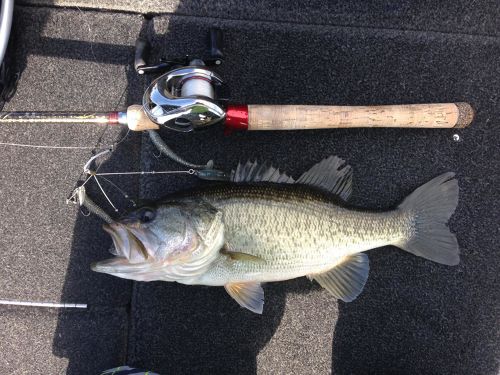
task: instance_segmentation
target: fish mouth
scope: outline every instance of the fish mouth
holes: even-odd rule
[[[131,263],[146,262],[150,256],[146,248],[141,240],[125,225],[117,222],[103,225],[103,229],[111,236],[114,247],[111,251],[113,255],[126,259]]]

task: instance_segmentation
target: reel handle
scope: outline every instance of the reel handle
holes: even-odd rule
[[[143,69],[147,64],[146,60],[148,53],[149,55],[150,46],[147,40],[139,37],[136,41],[135,46],[134,65],[134,69],[140,74],[145,74]]]
[[[227,112],[226,127],[230,129],[263,130],[298,130],[338,128],[375,127],[422,128],[462,128],[467,126],[473,121],[474,111],[468,103],[441,103],[439,104],[386,105],[376,106],[319,106],[297,105],[254,105],[229,107]],[[247,111],[245,115],[245,106]]]
[[[221,29],[217,28],[210,28],[208,36],[208,46],[209,44],[208,52],[210,59],[214,65],[220,65],[224,56],[222,51],[223,45],[223,37]]]
[[[151,44],[145,39],[140,37],[136,39],[134,59],[134,68],[137,73],[141,75],[148,74],[162,73],[171,69],[173,65],[178,64],[182,64],[186,63],[184,60],[180,61],[161,61],[157,64],[153,64],[149,65],[147,61],[149,57],[151,50]]]

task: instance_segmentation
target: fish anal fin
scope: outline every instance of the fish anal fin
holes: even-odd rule
[[[337,196],[341,199],[345,201],[350,197],[352,190],[352,168],[348,165],[346,165],[344,160],[336,156],[330,156],[315,165],[305,173],[303,173],[295,183],[307,185],[315,187],[331,193]]]
[[[324,273],[308,275],[308,277],[314,279],[324,288],[335,297],[345,302],[350,302],[357,298],[365,286],[369,272],[369,262],[367,254],[358,253],[358,254],[341,258],[339,262],[336,266]]]
[[[229,295],[241,306],[248,309],[253,312],[258,314],[262,314],[263,310],[264,300],[264,292],[260,283],[256,282],[244,282],[240,283],[229,283],[224,286]]]

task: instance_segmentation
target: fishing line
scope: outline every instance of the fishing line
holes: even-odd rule
[[[104,196],[108,202],[113,208],[115,212],[118,212],[118,210],[114,204],[112,202],[104,190],[97,177],[98,176],[94,174],[93,177]]]
[[[114,176],[152,175],[157,174],[161,175],[180,174],[194,175],[197,172],[193,169],[178,171],[147,171],[99,172],[100,168],[105,164],[105,160],[99,161],[101,157],[114,152],[119,145],[126,141],[130,133],[130,128],[117,140],[107,146],[103,145],[104,140],[108,131],[110,125],[106,124],[99,133],[94,146],[69,146],[41,145],[24,143],[4,142],[0,142],[0,146],[22,147],[35,149],[72,150],[91,150],[92,154],[85,164],[83,169],[83,173],[81,173],[71,194],[66,199],[67,203],[78,203],[83,206],[90,212],[96,214],[108,222],[112,220],[106,213],[86,196],[85,190],[85,186],[93,179],[106,200],[115,212],[119,212],[117,206],[115,205],[106,191],[101,181],[105,181],[115,189],[125,198],[129,200],[134,207],[136,203],[125,190],[121,188],[107,177]],[[96,35],[93,31],[91,23],[83,11],[78,6],[76,7],[83,17],[89,34],[89,44],[91,60],[95,65],[95,69],[103,80],[106,76],[105,72],[98,61],[94,47]],[[120,94],[115,106],[115,110],[118,109],[128,91],[130,84],[126,79],[126,83]],[[125,76],[128,76],[130,66],[126,65],[124,69]],[[95,163],[94,167],[91,166]]]
[[[71,150],[88,149],[90,150],[99,148],[103,138],[109,126],[109,125],[103,127],[102,133],[99,136],[95,145],[96,146],[61,146],[39,145],[19,143],[0,142],[1,147],[2,146],[22,147],[40,149],[52,149]],[[95,70],[99,71],[99,75],[101,75],[101,79],[105,79],[106,75],[99,63],[94,48],[95,40],[94,42],[96,36],[84,11],[78,6],[75,8],[80,12],[88,30],[90,54],[94,63],[96,64]],[[129,86],[128,81],[124,89],[123,89],[115,106],[115,110],[117,110]],[[130,130],[129,128],[126,133],[122,138],[107,147],[116,146],[125,140],[129,134]],[[125,67],[125,76],[127,73],[127,67]]]
[[[112,152],[112,148],[104,150],[91,157],[84,166],[83,171],[89,176],[86,180],[84,184],[92,178],[94,178],[98,186],[105,198],[108,202],[113,208],[115,212],[119,211],[106,193],[99,180],[97,177],[97,172],[104,163],[103,162],[99,163],[94,171],[90,169],[91,164],[95,161],[100,157],[104,155]],[[111,183],[115,187],[128,199],[128,194],[125,192],[115,184],[109,180],[104,177],[101,177]],[[132,201],[132,202],[135,207],[135,202]]]
[[[190,170],[174,171],[142,171],[120,172],[115,172],[97,173],[93,176],[101,176],[120,175],[139,175],[160,174],[184,174],[193,175],[197,172],[193,169],[188,169]]]
[[[136,202],[131,198],[129,197],[128,193],[127,193],[117,185],[109,179],[105,177],[101,174],[100,177],[102,179],[105,181],[121,193],[124,198],[129,200],[134,207],[137,206]]]
[[[194,169],[182,170],[152,171],[135,171],[113,172],[96,172],[105,162],[97,163],[98,159],[114,151],[111,149],[105,149],[90,157],[88,161],[84,165],[82,174],[87,176],[82,184],[74,189],[71,195],[67,198],[66,202],[76,204],[87,209],[89,213],[94,213],[105,221],[110,223],[114,220],[102,209],[89,198],[86,193],[85,186],[90,180],[94,179],[96,183],[103,195],[115,212],[120,212],[110,198],[99,181],[99,177],[106,181],[119,191],[126,199],[129,199],[133,206],[136,206],[135,200],[129,198],[129,194],[127,193],[117,185],[105,176],[117,176],[144,175],[181,174],[194,175],[198,172]],[[97,164],[95,170],[92,169],[92,162]]]
[[[6,146],[21,147],[31,148],[52,149],[65,149],[69,150],[86,149],[86,150],[91,149],[95,149],[95,146],[60,146],[38,145],[28,144],[14,143],[0,142],[0,145]]]

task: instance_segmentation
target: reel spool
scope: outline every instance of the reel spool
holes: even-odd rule
[[[176,162],[185,166],[199,171],[198,177],[205,179],[220,180],[228,179],[225,173],[213,168],[213,161],[209,161],[205,164],[193,164],[180,157],[167,145],[156,131],[159,125],[180,132],[190,132],[194,130],[200,130],[226,119],[226,113],[221,103],[228,100],[221,98],[223,82],[219,76],[207,67],[222,65],[223,55],[221,50],[222,42],[222,33],[220,29],[210,28],[208,36],[208,54],[202,58],[191,58],[187,57],[170,59],[162,58],[158,64],[148,65],[146,61],[151,47],[147,41],[141,38],[137,39],[136,44],[134,67],[138,74],[162,74],[152,82],[143,95],[142,108],[133,105],[129,118],[137,125],[137,130],[147,130],[153,143],[160,152]]]
[[[205,67],[202,60],[196,59],[191,61],[190,66],[175,69],[157,78],[148,88],[143,97],[143,108],[148,117],[155,123],[180,132],[188,132],[201,129],[219,122],[225,118],[225,111],[217,101],[216,89],[222,85],[223,81],[218,75]]]
[[[135,61],[134,66],[136,71],[140,74],[164,73],[154,80],[144,93],[143,100],[143,110],[152,122],[176,131],[185,132],[202,129],[225,119],[225,111],[220,103],[228,99],[221,99],[221,91],[223,82],[219,75],[210,70],[207,66],[219,66],[222,62],[223,55],[221,50],[222,42],[222,33],[220,29],[213,28],[209,29],[208,52],[207,56],[203,58],[189,58],[189,57],[169,59],[162,58],[158,64],[149,66],[146,62],[146,57],[152,47],[146,40],[139,38],[136,43]]]

